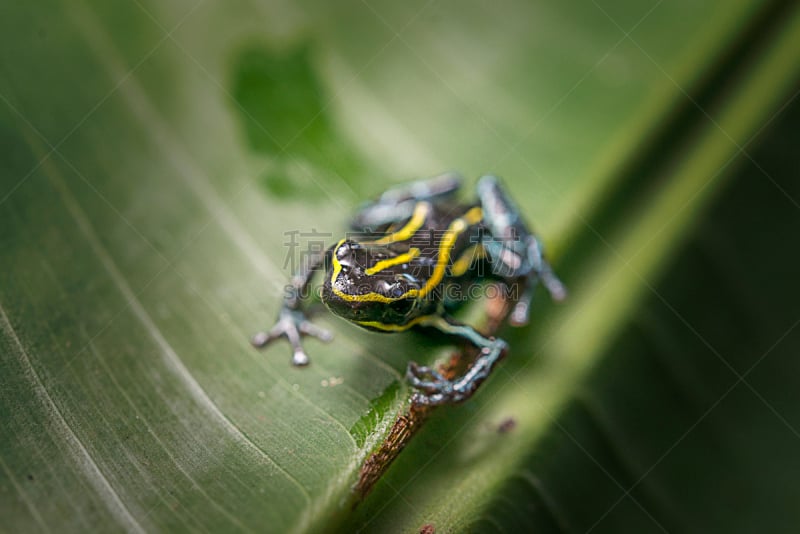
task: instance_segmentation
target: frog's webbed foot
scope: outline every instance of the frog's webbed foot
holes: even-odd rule
[[[412,400],[415,404],[430,405],[452,404],[462,402],[470,398],[477,388],[490,374],[494,365],[503,355],[509,346],[505,341],[498,339],[486,339],[486,344],[481,347],[480,355],[470,369],[460,378],[453,380],[448,380],[435,370],[425,366],[420,366],[414,362],[409,363],[406,375],[407,379],[412,386],[420,391],[414,393]]]
[[[281,337],[287,337],[293,351],[292,364],[296,366],[304,366],[309,364],[310,360],[303,348],[301,342],[302,335],[310,335],[328,343],[333,337],[330,332],[313,324],[301,310],[294,310],[284,306],[281,310],[276,324],[267,332],[259,332],[252,337],[251,342],[254,347],[261,348]]]

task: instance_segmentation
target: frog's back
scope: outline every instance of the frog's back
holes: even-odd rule
[[[427,281],[429,285],[437,286],[451,278],[463,276],[468,265],[466,255],[472,257],[480,243],[483,230],[481,208],[475,204],[419,201],[412,216],[385,230],[392,249],[398,253],[404,253],[416,248],[420,251],[414,262],[417,276]],[[419,217],[423,212],[425,217]]]

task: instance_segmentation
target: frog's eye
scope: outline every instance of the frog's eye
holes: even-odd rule
[[[393,284],[393,285],[390,290],[390,295],[393,297],[397,298],[401,297],[406,293],[406,289],[403,285],[399,284]]]
[[[346,258],[350,255],[352,251],[357,250],[360,246],[356,243],[351,241],[345,241],[337,247],[335,252],[338,259],[342,260]]]

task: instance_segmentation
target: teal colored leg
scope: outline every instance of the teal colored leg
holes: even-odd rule
[[[414,387],[432,394],[439,392],[441,385],[448,381],[439,372],[432,368],[427,366],[420,366],[413,361],[408,363],[408,369],[407,374],[412,382]],[[421,377],[428,377],[428,379],[424,379]]]
[[[452,194],[458,191],[461,186],[462,180],[461,175],[455,172],[449,172],[428,179],[416,181],[409,184],[402,185],[388,190],[382,194],[378,202],[384,204],[396,204],[408,200],[435,200]]]
[[[482,350],[474,363],[464,375],[454,380],[448,380],[431,368],[419,366],[415,362],[410,362],[406,374],[409,383],[418,390],[412,398],[414,403],[426,405],[436,405],[458,403],[467,400],[490,374],[497,362],[504,354],[508,347],[506,342],[500,339],[488,338],[482,335],[473,328],[439,316],[424,325],[434,327],[445,333],[466,339]]]
[[[528,261],[531,266],[531,271],[527,276],[521,279],[524,284],[524,289],[510,315],[510,323],[515,326],[521,326],[527,324],[529,317],[531,303],[536,285],[541,282],[550,294],[552,299],[559,302],[567,298],[567,291],[564,285],[553,272],[551,266],[544,260],[538,240],[530,235],[528,250]]]
[[[541,243],[522,218],[517,207],[504,190],[498,178],[491,176],[483,176],[476,185],[483,210],[484,223],[489,232],[484,248],[492,260],[493,273],[505,280],[507,284],[522,284],[524,288],[511,313],[510,320],[511,324],[517,326],[527,324],[531,301],[536,285],[541,282],[554,300],[560,301],[566,298],[566,289],[554,273],[544,257]]]
[[[309,335],[326,342],[330,341],[333,337],[331,333],[313,324],[302,310],[295,310],[282,306],[277,323],[267,332],[260,332],[254,335],[251,341],[255,347],[260,348],[281,337],[286,337],[292,348],[292,364],[296,366],[304,366],[310,364],[310,359],[303,349],[301,341],[302,336]]]
[[[369,228],[375,231],[384,226],[404,220],[411,216],[418,201],[427,200],[435,203],[457,192],[461,185],[461,176],[456,173],[446,173],[438,176],[389,189],[385,192],[375,201],[363,204],[351,223],[351,228],[358,231]]]
[[[330,248],[293,276],[291,283],[286,289],[286,293],[275,324],[269,331],[256,333],[251,339],[252,345],[257,348],[263,348],[273,341],[282,337],[287,338],[292,349],[292,364],[296,366],[304,366],[310,364],[310,359],[302,347],[301,338],[306,335],[314,337],[326,342],[333,338],[331,333],[313,324],[309,319],[302,307],[302,296],[308,288],[316,271],[330,254]]]

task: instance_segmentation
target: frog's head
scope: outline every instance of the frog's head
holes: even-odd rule
[[[332,249],[331,266],[323,286],[322,300],[331,311],[344,318],[367,328],[382,330],[397,330],[392,327],[405,325],[423,313],[422,299],[418,296],[422,283],[413,273],[412,261],[419,256],[419,249],[412,248],[405,252],[397,252],[383,245],[358,243],[350,240],[342,240]]]

